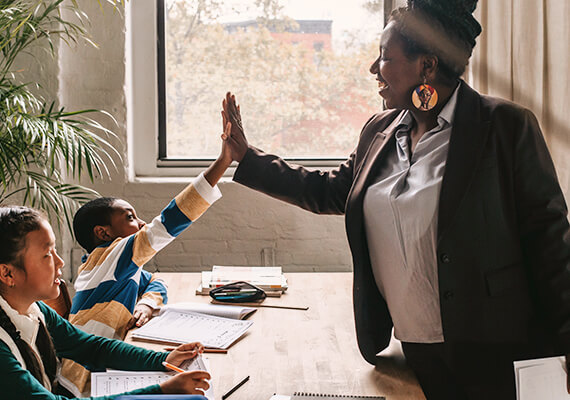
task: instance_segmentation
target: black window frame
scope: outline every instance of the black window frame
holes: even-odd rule
[[[157,30],[157,80],[158,102],[158,153],[157,166],[160,167],[208,166],[210,162],[214,161],[213,157],[193,158],[180,158],[168,157],[167,140],[166,90],[166,25],[165,0],[156,0],[157,8],[156,14],[157,18],[156,24]],[[310,167],[330,167],[337,166],[342,162],[348,159],[350,155],[348,153],[345,157],[282,157],[287,161]],[[384,0],[385,17],[386,21],[393,6],[393,0]]]

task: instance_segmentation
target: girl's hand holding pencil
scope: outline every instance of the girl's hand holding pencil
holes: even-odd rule
[[[192,342],[181,345],[177,347],[167,356],[165,361],[169,364],[178,367],[186,361],[194,358],[199,354],[203,353],[204,347],[201,343],[197,342]]]

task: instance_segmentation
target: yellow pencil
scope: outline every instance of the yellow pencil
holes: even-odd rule
[[[163,364],[162,365],[167,368],[177,372],[185,372],[184,370],[169,363],[165,361],[161,363]]]

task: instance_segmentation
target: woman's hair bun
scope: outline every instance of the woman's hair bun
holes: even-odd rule
[[[481,32],[481,27],[472,14],[475,10],[477,5],[477,0],[407,0],[408,9],[415,9],[425,13],[438,21],[449,32],[455,34],[462,40],[469,44],[472,49],[475,45],[475,39]]]

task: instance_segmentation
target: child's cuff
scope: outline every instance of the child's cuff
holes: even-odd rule
[[[150,307],[154,310],[158,310],[161,308],[154,300],[146,298],[141,298],[137,303],[137,305],[146,305]]]
[[[213,188],[205,178],[203,171],[193,182],[193,186],[202,198],[211,205],[220,198],[222,197],[221,192],[216,184]]]

